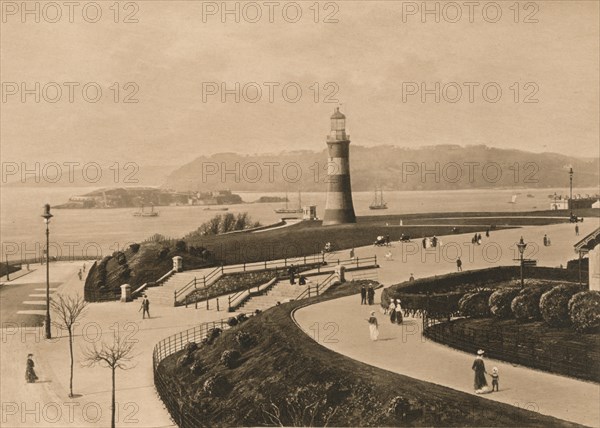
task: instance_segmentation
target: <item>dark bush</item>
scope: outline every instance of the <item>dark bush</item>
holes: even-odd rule
[[[239,361],[239,360],[241,356],[240,352],[236,350],[226,350],[221,354],[220,361],[224,366],[230,369],[235,367]]]
[[[186,353],[182,354],[177,361],[177,363],[178,367],[182,367],[187,365],[192,362],[193,359],[191,355]]]
[[[200,361],[196,360],[197,361],[194,361],[190,367],[190,371],[195,375],[200,375],[203,371],[203,367]]]
[[[115,259],[116,259],[118,264],[120,265],[124,265],[127,263],[126,254],[120,251],[115,253]]]
[[[401,396],[395,396],[391,401],[388,407],[387,412],[388,415],[393,415],[401,419],[403,422],[408,423],[414,420],[423,414],[423,410],[418,400],[414,398],[409,398]]]
[[[221,335],[222,331],[220,328],[214,328],[210,330],[209,330],[206,338],[206,342],[205,343],[209,345],[212,345],[217,338]]]
[[[218,375],[215,375],[210,377],[204,382],[203,387],[203,391],[209,395],[217,397],[223,395],[228,391],[229,385],[226,379],[222,376]]]
[[[186,345],[184,348],[186,354],[190,355],[199,348],[197,343],[193,342],[191,342],[187,344]]]
[[[169,253],[169,249],[167,248],[162,248],[159,252],[157,256],[158,260],[162,260],[166,258],[168,258],[167,257]]]
[[[236,342],[243,348],[249,348],[253,346],[256,342],[255,337],[249,333],[247,332],[241,331],[237,333],[236,332],[235,338]]]
[[[592,332],[597,331],[600,327],[600,291],[589,290],[574,294],[569,301],[568,306],[569,315],[574,328],[580,332]]]
[[[482,290],[473,292],[465,293],[458,303],[459,311],[465,316],[475,318],[483,318],[489,316],[490,312],[488,304],[489,297],[493,291],[489,290]]]
[[[236,318],[238,322],[238,323],[242,323],[246,321],[249,318],[243,313],[239,314],[238,314]]]
[[[541,320],[541,314],[539,308],[539,303],[542,294],[550,289],[552,286],[533,286],[527,287],[522,289],[513,300],[511,304],[511,309],[516,319],[520,321],[524,321]]]
[[[129,246],[129,247],[134,255],[135,254],[139,251],[140,247],[140,244],[136,243],[134,243]]]
[[[579,286],[573,284],[569,285],[559,285],[546,292],[541,296],[539,306],[540,312],[543,319],[549,326],[556,327],[565,327],[571,324],[568,307],[568,303],[572,296],[582,290]]]
[[[178,240],[175,245],[175,249],[179,252],[186,252],[187,250],[187,246],[186,242],[182,240]]]
[[[491,312],[495,317],[503,319],[507,318],[511,318],[513,315],[511,308],[511,304],[512,300],[516,297],[520,290],[519,288],[504,288],[497,290],[491,294],[488,303]]]
[[[237,318],[233,317],[230,317],[227,322],[230,327],[234,327],[235,326],[239,323],[238,322]]]

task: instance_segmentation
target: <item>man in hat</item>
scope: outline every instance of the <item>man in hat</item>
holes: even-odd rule
[[[145,319],[145,316],[147,313],[148,317],[149,318],[150,318],[149,309],[149,301],[146,295],[144,295],[141,304],[140,310],[144,311],[143,312],[143,319]]]

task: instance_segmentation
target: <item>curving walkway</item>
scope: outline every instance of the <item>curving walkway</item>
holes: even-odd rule
[[[462,391],[472,393],[473,374],[471,367],[474,356],[430,341],[421,336],[421,319],[406,318],[403,326],[392,325],[386,316],[381,313],[378,306],[361,306],[359,296],[352,296],[319,303],[295,311],[295,319],[303,330],[325,347],[367,364]],[[501,391],[481,396],[562,419],[594,427],[600,426],[600,385],[552,374],[493,360],[486,360],[486,367],[489,372],[493,366],[499,367]],[[541,242],[545,233],[552,237],[552,247],[541,247],[535,257],[540,265],[555,266],[575,257],[572,245],[587,233],[597,227],[597,219],[592,219],[584,226],[580,225],[581,234],[578,238],[572,230],[572,225],[529,227],[517,230],[495,231],[483,244],[492,242],[505,250],[497,265],[513,264],[510,247],[522,235],[530,242]],[[386,286],[405,280],[411,272],[420,277],[446,273],[453,270],[452,260],[441,257],[437,263],[430,257],[424,261],[421,254],[409,255],[407,250],[404,257],[396,257],[391,261],[382,261],[379,276]],[[370,341],[367,320],[371,310],[375,310],[380,324],[380,336],[377,342]],[[463,266],[464,270],[491,266],[488,260],[475,251]],[[444,245],[454,242],[462,245],[466,237],[470,246],[470,235],[457,237],[443,237]],[[365,251],[387,252],[389,248],[365,248],[359,249],[359,254]],[[376,303],[380,295],[378,289],[376,297]],[[398,252],[400,244],[396,243],[395,247]],[[476,246],[475,250],[480,250],[482,246]]]

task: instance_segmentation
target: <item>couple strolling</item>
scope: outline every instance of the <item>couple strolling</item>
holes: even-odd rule
[[[472,370],[475,372],[474,377],[474,387],[475,393],[479,394],[491,392],[488,387],[487,380],[485,376],[487,373],[483,359],[485,352],[481,349],[477,351],[477,356],[472,366]],[[493,367],[493,370],[491,375],[492,379],[492,391],[499,391],[499,376],[497,367]]]
[[[402,309],[400,299],[390,299],[390,304],[388,308],[388,312],[390,316],[390,320],[392,324],[393,323],[401,324],[403,321]]]

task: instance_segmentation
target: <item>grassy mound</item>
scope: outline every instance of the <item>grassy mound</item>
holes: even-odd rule
[[[185,350],[168,357],[159,366],[158,370],[170,383],[169,387],[179,404],[181,412],[194,420],[195,425],[215,426],[444,426],[574,426],[569,423],[545,416],[376,368],[348,358],[322,347],[299,328],[290,316],[293,309],[308,303],[358,293],[361,282],[345,284],[333,290],[331,294],[275,307],[232,328],[192,352]]]

